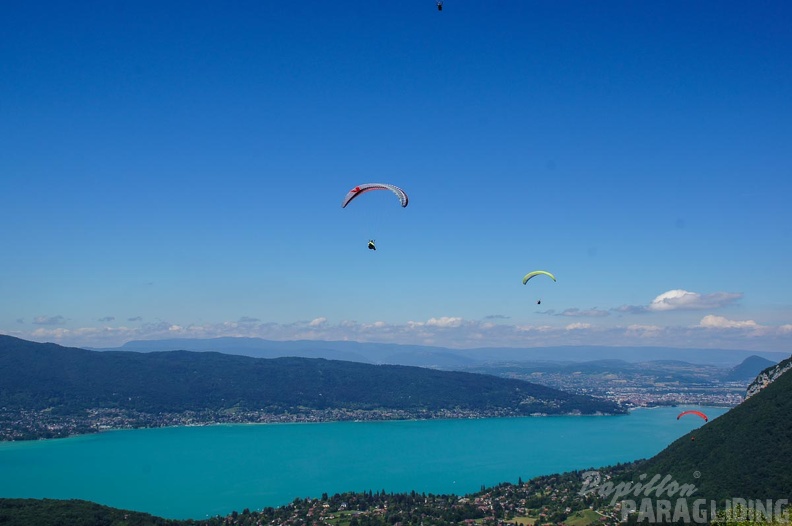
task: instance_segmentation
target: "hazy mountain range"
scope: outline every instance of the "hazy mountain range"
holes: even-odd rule
[[[223,337],[210,339],[176,339],[131,341],[117,348],[95,349],[104,350],[149,352],[175,350],[210,351],[264,358],[291,357],[320,358],[378,364],[405,365],[453,369],[488,363],[529,361],[572,362],[583,362],[601,360],[620,360],[632,363],[662,360],[677,360],[695,364],[713,365],[721,367],[734,367],[750,356],[758,356],[776,363],[788,357],[789,353],[773,351],[760,352],[728,349],[695,349],[660,347],[628,347],[570,346],[523,348],[491,348],[457,349],[430,346],[381,343],[365,343],[349,341],[326,341],[312,340],[278,341],[250,338]]]

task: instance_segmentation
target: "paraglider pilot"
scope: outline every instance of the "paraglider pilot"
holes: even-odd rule
[[[437,3],[437,7],[438,11],[442,11],[443,7],[443,3],[442,0],[438,0]]]
[[[368,245],[368,249],[372,250],[376,250],[375,241],[373,240],[369,240]]]

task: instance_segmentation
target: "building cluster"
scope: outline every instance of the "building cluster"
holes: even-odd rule
[[[465,496],[421,494],[414,492],[402,494],[379,492],[346,493],[312,499],[298,499],[286,506],[251,512],[247,510],[214,520],[219,524],[243,526],[251,524],[273,526],[437,526],[450,524],[473,526],[519,526],[577,524],[598,524],[616,526],[621,519],[618,509],[600,503],[595,499],[581,494],[581,479],[577,473],[540,477],[524,483],[520,480],[517,484],[505,483]]]
[[[410,420],[419,419],[465,419],[515,416],[516,412],[505,409],[478,411],[461,409],[419,410],[379,409],[369,410],[347,409],[300,409],[276,413],[250,410],[196,411],[148,413],[116,408],[98,408],[70,413],[56,412],[49,409],[41,410],[19,410],[0,407],[0,441],[28,440],[58,438],[99,432],[105,430],[244,423],[285,423],[308,422]]]
[[[684,381],[664,378],[649,374],[621,374],[615,373],[599,374],[543,373],[510,376],[537,383],[572,393],[607,399],[628,407],[644,407],[674,405],[690,405],[734,407],[744,400],[746,382],[733,382],[721,381],[716,378],[705,378]]]

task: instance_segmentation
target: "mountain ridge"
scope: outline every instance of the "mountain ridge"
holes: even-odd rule
[[[437,367],[452,367],[502,361],[587,361],[605,359],[618,359],[630,362],[658,360],[680,360],[690,363],[698,363],[734,367],[750,356],[757,356],[777,362],[787,357],[786,353],[773,351],[763,352],[729,349],[712,349],[657,347],[561,346],[528,348],[492,347],[457,349],[434,346],[388,343],[371,343],[350,341],[290,340],[281,341],[246,337],[221,337],[217,338],[188,339],[132,340],[118,347],[95,348],[91,350],[121,350],[143,352],[170,350],[212,351],[268,358],[284,356],[324,357],[330,359],[343,359],[365,363],[381,363]]]
[[[792,356],[774,365],[768,367],[757,375],[757,376],[746,389],[746,400],[757,394],[775,381],[792,368]]]
[[[119,411],[149,420],[163,414],[203,414],[208,421],[259,421],[263,419],[294,418],[355,419],[375,411],[377,418],[427,418],[463,416],[525,416],[533,414],[621,414],[626,411],[616,403],[583,395],[577,395],[521,380],[501,378],[490,375],[398,365],[376,365],[319,358],[286,357],[269,359],[213,352],[161,351],[146,353],[123,351],[96,351],[30,342],[0,335],[0,407],[7,411],[38,411],[43,416],[59,415],[75,418],[94,410]]]

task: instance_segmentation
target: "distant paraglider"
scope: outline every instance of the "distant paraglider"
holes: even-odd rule
[[[693,414],[698,416],[702,418],[706,422],[708,422],[708,417],[703,413],[699,411],[695,410],[686,410],[688,411],[684,411],[677,416],[677,420],[678,420],[683,416],[690,414]]]
[[[359,185],[350,190],[345,197],[342,203],[342,208],[344,208],[351,202],[359,196],[365,193],[376,190],[389,190],[395,194],[398,198],[402,207],[406,207],[408,204],[408,196],[402,189],[394,185],[382,183],[369,183]]]
[[[549,272],[540,270],[530,272],[523,277],[522,283],[525,285],[529,280],[538,275],[545,275],[550,277],[554,282],[557,281],[554,275]]]
[[[400,188],[394,185],[383,183],[367,183],[356,186],[349,191],[342,202],[342,208],[346,208],[350,203],[361,195],[376,190],[388,190],[395,194],[398,199],[400,204],[403,208],[407,206],[409,201],[407,194]],[[374,239],[369,239],[368,244],[368,249],[376,251],[376,247]]]
[[[522,281],[524,285],[532,278],[538,275],[545,275],[550,277],[555,283],[556,279],[554,275],[546,271],[540,270],[532,271],[525,275]],[[541,305],[541,299],[537,300],[537,305]]]
[[[442,11],[443,7],[443,1],[441,0],[439,0],[436,2],[438,11]]]

